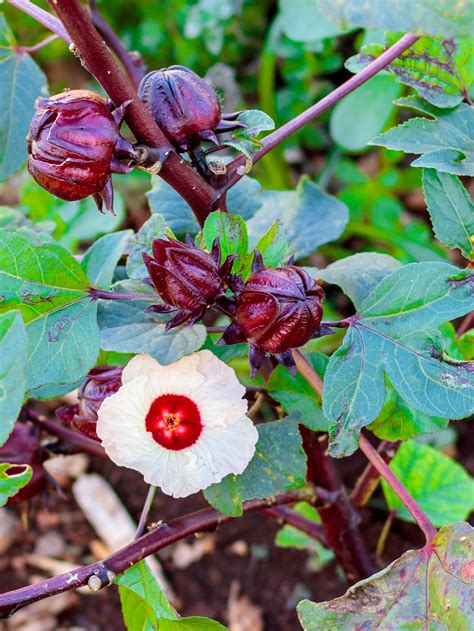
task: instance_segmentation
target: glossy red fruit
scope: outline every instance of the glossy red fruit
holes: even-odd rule
[[[19,492],[8,500],[7,505],[15,504],[28,500],[43,491],[47,481],[44,469],[42,465],[45,458],[44,451],[41,449],[39,437],[40,433],[38,428],[21,422],[17,422],[11,434],[6,442],[0,449],[0,462],[5,463],[9,463],[13,465],[7,472],[10,475],[23,472],[25,464],[32,466],[32,476],[27,485],[22,488]]]
[[[158,239],[154,241],[152,246],[153,256],[144,253],[143,258],[153,284],[165,304],[152,306],[148,310],[160,313],[168,313],[177,312],[173,319],[168,322],[166,328],[169,329],[185,322],[192,324],[202,318],[208,306],[213,305],[219,297],[224,296],[224,284],[232,266],[234,255],[228,257],[222,266],[220,263],[220,248],[216,239],[210,254],[197,248],[190,237],[185,244],[169,237],[165,239]]]
[[[152,114],[155,120],[172,144],[180,151],[189,151],[198,145],[201,140],[209,141],[218,144],[216,133],[228,131],[246,126],[235,120],[238,113],[223,115],[218,95],[208,83],[191,70],[185,67],[176,65],[148,73],[142,80],[139,87],[139,95]]]
[[[38,184],[61,199],[69,201],[80,200],[92,194],[101,210],[103,200],[107,209],[112,212],[113,198],[111,172],[127,172],[131,169],[117,160],[114,155],[115,151],[122,152],[132,146],[120,136],[119,127],[129,102],[112,112],[107,101],[96,93],[86,90],[70,90],[47,99],[37,98],[35,105],[37,110],[32,120],[27,138],[28,160],[28,170]]]
[[[71,425],[80,432],[96,440],[99,440],[96,432],[97,416],[98,411],[104,399],[118,391],[122,384],[121,378],[123,370],[123,367],[110,367],[106,366],[95,368],[91,371],[84,382],[79,389],[78,394],[78,403],[73,405],[63,406],[56,410],[56,416],[62,421]]]
[[[324,291],[303,269],[294,265],[288,265],[275,269],[262,266],[259,258],[257,268],[238,292],[234,313],[234,321],[225,331],[222,339],[224,343],[231,344],[245,341],[250,343],[250,359],[253,375],[257,372],[267,352],[273,355],[293,372],[295,368],[290,349],[302,346],[312,338],[320,336],[320,328],[323,311],[321,301],[324,296]]]

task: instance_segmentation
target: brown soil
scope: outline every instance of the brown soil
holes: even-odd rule
[[[252,514],[221,527],[215,534],[215,551],[185,569],[175,569],[165,552],[162,558],[168,579],[180,601],[179,611],[183,615],[208,616],[227,624],[227,608],[231,583],[237,581],[240,586],[240,594],[248,597],[253,604],[261,608],[265,631],[296,631],[300,629],[295,612],[296,602],[306,597],[320,602],[343,594],[348,586],[334,562],[317,573],[308,568],[307,552],[276,548],[273,541],[279,526],[267,515]],[[71,497],[63,499],[53,492],[45,503],[44,498],[35,498],[30,508],[29,528],[7,557],[0,558],[0,593],[27,584],[33,574],[41,574],[26,565],[22,560],[24,554],[31,553],[39,536],[52,530],[58,531],[67,543],[65,559],[80,565],[93,560],[87,544],[96,537]],[[58,619],[58,630],[84,629],[90,631],[123,631],[117,588],[111,587],[94,596],[78,596],[76,605]],[[90,467],[108,479],[134,518],[138,519],[146,492],[139,474],[93,459]],[[382,568],[407,549],[421,547],[423,540],[417,528],[405,522],[395,521],[380,564]],[[205,500],[200,496],[177,500],[158,494],[150,520],[168,519],[205,506]],[[376,495],[371,506],[362,512],[362,527],[369,549],[373,551],[386,516],[380,494]],[[468,470],[474,472],[474,453],[468,421],[454,424],[459,434],[457,457]],[[337,462],[346,484],[351,485],[365,463],[361,454]]]

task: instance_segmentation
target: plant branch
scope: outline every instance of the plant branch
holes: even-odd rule
[[[27,408],[28,418],[52,435],[56,436],[65,442],[70,449],[70,453],[87,453],[107,460],[107,456],[102,446],[96,441],[80,433],[65,427],[59,423],[48,419],[30,408]]]
[[[322,398],[323,394],[323,382],[322,380],[312,367],[308,361],[301,352],[297,349],[293,349],[292,352],[297,368],[302,375],[309,383],[319,396]]]
[[[272,508],[265,508],[262,512],[277,519],[278,523],[282,526],[286,524],[295,528],[322,544],[323,546],[328,547],[328,545],[324,529],[321,525],[301,515],[294,510],[286,506],[277,506]]]
[[[319,115],[331,107],[354,90],[366,82],[389,64],[397,57],[416,42],[420,36],[408,33],[392,46],[385,51],[365,68],[339,86],[328,95],[287,123],[264,138],[262,142],[262,148],[252,156],[252,163],[257,162],[270,151]],[[241,167],[245,167],[246,160],[245,156],[238,156],[228,167],[229,178],[225,189],[232,187],[245,174],[240,172]]]
[[[154,120],[149,111],[139,98],[134,87],[118,66],[111,52],[96,29],[89,14],[84,9],[79,0],[48,0],[48,3],[58,16],[73,42],[73,49],[87,69],[98,81],[108,94],[116,107],[128,100],[131,102],[127,110],[125,119],[138,142],[150,147],[160,149],[162,158],[160,176],[177,191],[190,206],[200,223],[203,224],[208,214],[217,207],[221,196],[177,153]]]
[[[380,481],[380,474],[372,463],[368,463],[366,467],[358,479],[349,497],[351,502],[355,508],[360,508],[366,505],[372,495],[375,491]],[[387,464],[392,460],[395,455],[398,442],[394,442],[383,440],[378,447],[377,451]]]
[[[69,35],[59,19],[49,13],[28,0],[5,0],[10,4],[16,8],[29,15],[62,39],[69,45],[73,42],[72,41]]]
[[[26,586],[0,595],[0,618],[8,617],[23,607],[32,603],[60,593],[86,585],[89,579],[96,571],[100,571],[105,568],[117,575],[121,574],[134,564],[161,549],[173,543],[186,537],[200,532],[211,531],[235,518],[223,514],[213,508],[209,507],[196,512],[171,520],[139,538],[100,562],[94,563],[77,569],[73,571],[50,578],[35,584]],[[274,505],[289,504],[310,499],[312,493],[305,489],[293,491],[264,500],[250,500],[243,503],[243,513],[255,512]]]
[[[468,313],[463,320],[457,330],[456,335],[457,338],[461,337],[461,336],[472,328],[473,328],[474,324],[474,311]]]
[[[16,51],[21,54],[34,54],[54,41],[58,39],[59,35],[53,34],[42,40],[36,44],[31,46],[17,46]]]
[[[94,25],[105,41],[120,61],[130,79],[135,87],[137,88],[146,71],[146,67],[139,56],[135,58],[126,50],[121,41],[115,32],[103,17],[99,11],[95,0],[89,0],[89,5],[91,13],[92,19]]]
[[[374,573],[375,568],[359,528],[360,517],[349,501],[333,461],[327,454],[327,435],[314,432],[300,425],[300,431],[303,438],[303,446],[308,459],[308,466],[307,479],[315,486],[316,496],[313,504],[319,515],[325,532],[328,545],[333,552],[348,581],[352,584],[369,576]]]
[[[157,487],[152,485],[150,485],[144,505],[142,511],[137,529],[135,535],[134,540],[137,540],[145,532],[147,519],[156,493]]]
[[[361,432],[359,444],[360,448],[380,475],[387,483],[397,496],[423,532],[425,536],[427,544],[429,544],[438,532],[427,516],[414,499],[388,466],[382,457]]]

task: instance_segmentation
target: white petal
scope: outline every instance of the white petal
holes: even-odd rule
[[[146,354],[139,354],[132,358],[123,370],[122,377],[122,384],[125,385],[137,377],[144,375],[148,372],[155,370],[155,369],[161,365],[152,357]]]
[[[201,490],[201,487],[195,485],[193,478],[186,473],[186,466],[188,459],[184,450],[180,451],[164,450],[154,453],[154,458],[151,454],[141,461],[145,481],[161,488],[163,492],[176,498],[188,496]]]
[[[131,464],[144,453],[157,445],[150,433],[146,432],[145,419],[152,401],[147,391],[147,377],[143,376],[135,379],[131,382],[120,388],[118,392],[105,399],[99,408],[96,429],[98,435],[107,454],[115,463],[136,468]]]
[[[204,350],[195,354],[199,356],[199,372],[206,378],[200,388],[194,391],[192,396],[200,411],[203,423],[207,426],[223,426],[237,421],[247,412],[248,402],[242,398],[246,390],[238,380],[235,371],[208,350]]]
[[[243,472],[255,453],[255,446],[258,439],[258,432],[249,418],[243,417],[228,427],[217,427],[205,428],[197,442],[186,451],[189,461],[186,467],[186,472],[195,485],[201,488],[206,488],[212,484],[220,481],[230,473],[239,474]]]

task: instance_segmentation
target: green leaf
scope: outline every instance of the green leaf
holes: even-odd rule
[[[286,235],[286,231],[280,221],[276,220],[268,230],[259,240],[255,246],[262,256],[265,265],[274,268],[279,267],[283,262],[288,249],[288,240]],[[254,256],[254,249],[242,259],[239,271],[245,280],[250,274]]]
[[[117,577],[115,581],[118,586],[124,621],[128,631],[153,631],[159,628],[161,630],[161,623],[158,628],[158,622],[162,619],[175,619],[176,615],[174,611],[150,570],[144,559],[128,569],[125,573]]]
[[[204,494],[208,502],[217,509],[226,514],[234,516],[242,515],[242,501],[249,499],[262,499],[276,494],[303,487],[305,483],[306,467],[306,459],[301,444],[301,438],[298,427],[299,420],[288,417],[278,421],[257,425],[259,439],[256,446],[256,453],[244,472],[239,475],[230,474],[219,483],[212,485],[205,490]]]
[[[48,242],[55,242],[50,233],[54,230],[55,224],[50,221],[42,221],[34,222],[29,219],[24,213],[17,209],[12,207],[0,206],[0,228],[11,231],[17,232],[39,245]]]
[[[287,413],[295,416],[300,415],[302,424],[314,430],[327,431],[330,425],[329,421],[325,418],[321,408],[321,400],[314,390],[299,372],[294,378],[285,367],[280,365],[273,370],[267,384],[268,393],[281,404]],[[322,377],[329,359],[321,353],[305,353],[305,357],[318,374]]]
[[[336,24],[339,28],[360,27],[393,31],[414,32],[422,34],[426,33],[448,37],[467,37],[472,35],[472,15],[473,7],[472,0],[460,0],[455,3],[450,0],[416,0],[415,4],[412,0],[387,0],[381,7],[380,0],[316,0],[318,7],[326,19]]]
[[[408,405],[391,385],[387,385],[385,402],[381,411],[377,418],[368,427],[379,438],[392,441],[405,440],[420,434],[430,434],[446,428],[450,420],[427,415],[421,412]]]
[[[216,621],[203,617],[189,617],[185,618],[181,618],[177,620],[164,620],[160,621],[159,631],[226,631],[226,627]]]
[[[22,406],[26,387],[26,347],[27,341],[25,329],[20,313],[12,311],[0,316],[0,372],[0,446],[4,444],[12,430]]]
[[[440,110],[432,114],[435,120],[429,120],[425,118],[413,118],[373,139],[370,144],[377,145],[414,154],[424,154],[411,164],[415,167],[427,167],[434,168],[440,171],[460,175],[474,175],[474,108],[462,102],[458,107],[452,110]]]
[[[227,631],[221,624],[208,618],[200,617],[177,618],[176,614],[151,572],[145,560],[142,560],[117,577],[115,582],[118,586],[124,621],[128,631]]]
[[[330,130],[333,140],[343,148],[349,151],[360,151],[367,148],[367,143],[385,127],[392,115],[395,107],[393,101],[400,96],[401,88],[389,74],[378,74],[360,86],[354,91],[339,101],[333,110],[330,123]],[[357,124],[353,125],[356,119]]]
[[[336,36],[340,34],[341,30],[332,23],[326,19],[324,14],[314,0],[279,0],[279,8],[280,22],[283,33],[289,38],[299,42],[312,42],[319,40]]]
[[[474,258],[474,206],[464,186],[456,176],[438,172],[433,169],[424,169],[423,174],[423,188],[428,209],[436,238],[450,248],[459,248],[466,258]]]
[[[438,527],[446,526],[453,522],[465,520],[474,508],[474,481],[462,466],[436,449],[412,440],[402,443],[390,464],[390,468],[420,506],[434,525]],[[382,486],[389,509],[398,511],[396,516],[409,522],[414,520],[387,484],[382,479]]]
[[[26,144],[25,140],[34,111],[34,103],[38,96],[47,96],[47,82],[44,74],[28,54],[21,54],[16,51],[16,42],[2,14],[0,14],[0,101],[2,108],[0,119],[0,181],[4,180],[14,173],[23,163],[26,159]]]
[[[194,235],[198,233],[200,229],[199,225],[190,207],[180,195],[168,184],[161,178],[157,176],[152,176],[152,188],[147,194],[151,212],[162,215],[166,224],[176,236],[182,237],[187,234]],[[226,199],[228,212],[238,214],[245,219],[250,218],[261,206],[262,190],[257,181],[245,175],[235,186],[228,191]]]
[[[337,239],[344,230],[348,219],[348,210],[345,205],[334,197],[322,191],[322,189],[308,178],[304,176],[300,179],[296,191],[265,191],[263,198],[263,205],[247,224],[250,247],[254,247],[261,237],[272,225],[276,220],[280,220],[285,227],[289,245],[289,253],[301,258],[313,253],[319,246]]]
[[[404,266],[383,279],[361,305],[358,315],[352,319],[350,328],[342,345],[331,357],[326,371],[324,385],[323,412],[334,424],[330,430],[330,453],[335,456],[349,455],[357,448],[359,430],[379,416],[385,399],[385,374],[402,398],[411,406],[428,415],[443,418],[464,418],[472,412],[474,407],[474,388],[470,387],[474,377],[469,365],[445,357],[441,336],[430,334],[440,324],[469,312],[474,306],[472,287],[473,273],[444,263],[415,263]]]
[[[97,304],[91,301],[87,293],[90,283],[80,265],[68,251],[56,244],[33,245],[21,234],[0,230],[0,277],[3,299],[0,303],[0,312],[18,309],[25,321],[28,339],[28,363],[27,388],[32,389],[51,383],[72,383],[87,373],[94,364],[98,353],[98,328],[96,320]]]
[[[81,262],[81,265],[87,275],[90,282],[96,288],[108,290],[111,285],[115,268],[123,253],[128,240],[133,234],[131,230],[125,230],[104,236],[96,241],[86,252]]]
[[[275,540],[276,545],[283,548],[293,548],[311,551],[311,568],[315,567],[319,570],[334,558],[333,552],[323,546],[319,542],[292,526],[288,525],[284,525],[277,533]],[[320,523],[320,518],[315,508],[307,502],[299,502],[292,508],[295,512],[316,523]]]
[[[7,463],[0,463],[0,507],[5,506],[9,498],[13,496],[30,481],[32,474],[32,468],[28,465],[11,465]],[[23,471],[16,473],[17,472],[9,473],[9,469],[14,469],[16,471],[18,467],[22,467]]]
[[[240,216],[221,211],[215,211],[208,216],[204,224],[203,233],[204,242],[208,250],[211,250],[214,240],[218,237],[221,250],[221,264],[225,261],[230,254],[237,254],[241,259],[247,254],[248,246],[248,239],[246,225],[244,221]],[[233,265],[238,268],[238,261]]]
[[[462,102],[469,89],[474,77],[473,57],[474,53],[474,43],[471,37],[456,41],[452,39],[434,38],[427,36],[421,38],[389,64],[386,68],[402,83],[416,89],[420,95],[430,103],[438,107],[453,107]],[[399,34],[393,33],[386,33],[384,46],[377,44],[369,44],[363,47],[359,54],[346,61],[346,67],[354,72],[360,71],[396,42],[399,38]]]
[[[203,346],[206,336],[206,328],[200,324],[192,327],[179,327],[166,332],[163,318],[145,310],[152,303],[146,300],[147,294],[144,294],[144,301],[103,301],[99,301],[98,319],[100,330],[100,345],[102,349],[112,351],[149,354],[162,364],[166,365],[174,362],[184,356],[192,353]]]
[[[237,118],[238,121],[243,123],[247,126],[244,128],[239,128],[233,132],[231,139],[225,141],[225,144],[230,146],[245,154],[250,159],[254,153],[260,149],[262,145],[261,141],[257,137],[264,131],[274,130],[275,126],[273,119],[267,114],[259,110],[244,110]]]
[[[299,602],[297,612],[304,631],[337,631],[359,629],[370,631],[381,628],[387,631],[406,629],[454,630],[467,631],[472,627],[472,608],[471,597],[474,584],[472,572],[472,557],[474,549],[474,536],[472,527],[466,523],[458,523],[442,528],[438,533],[429,547],[408,551],[383,570],[353,585],[343,596],[327,602],[316,603],[306,600]]]
[[[357,309],[384,277],[401,267],[401,263],[389,255],[372,252],[366,252],[352,255],[339,260],[322,270],[314,268],[304,268],[314,279],[321,279],[330,284],[337,284],[351,300]]]
[[[152,254],[152,241],[166,235],[166,222],[162,215],[158,214],[153,214],[142,226],[138,232],[133,236],[130,242],[130,248],[126,265],[127,274],[131,278],[140,280],[149,276],[145,265],[143,261],[143,253]]]

